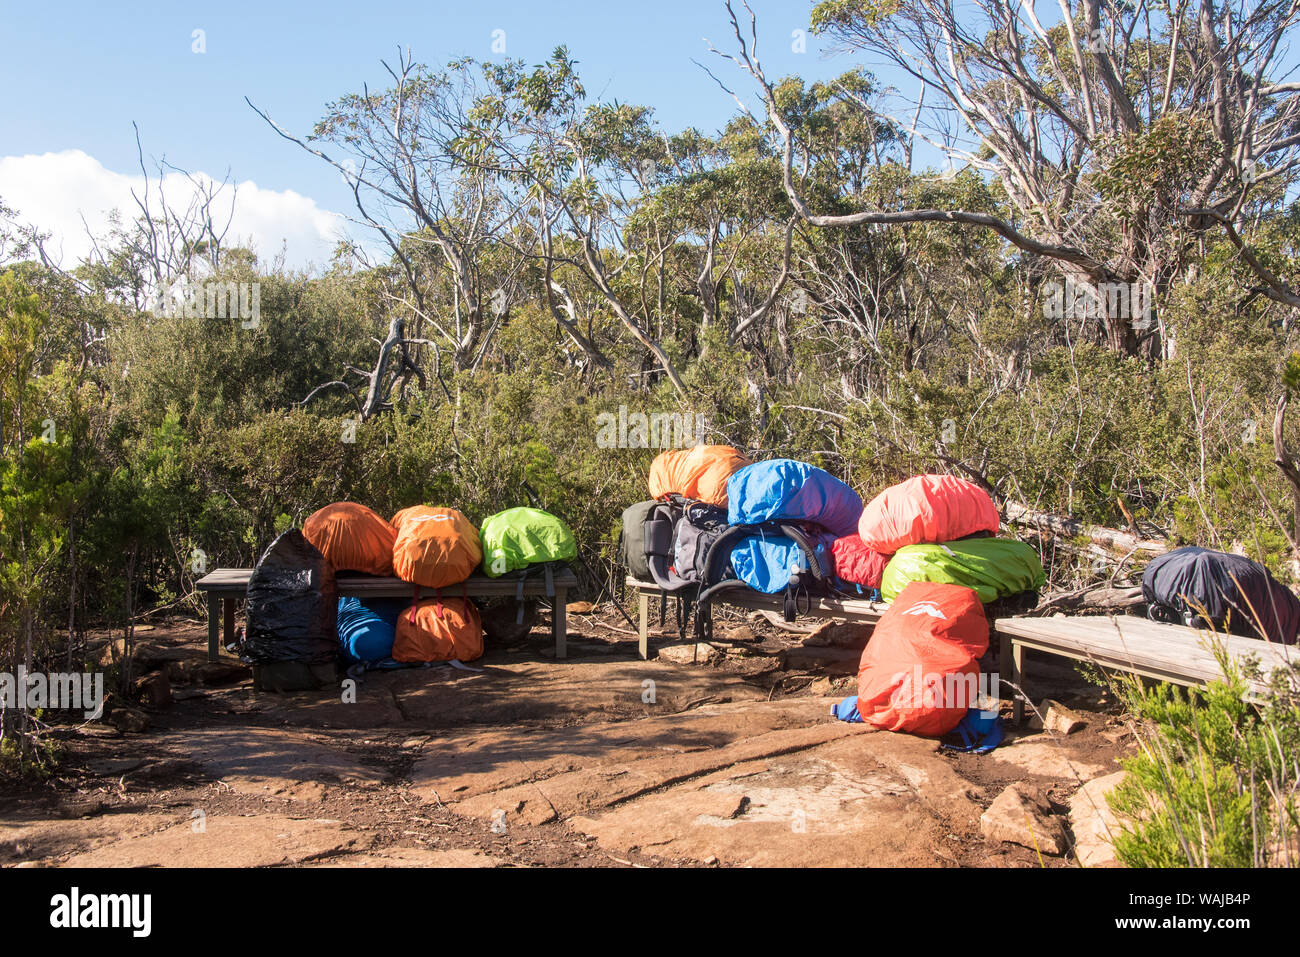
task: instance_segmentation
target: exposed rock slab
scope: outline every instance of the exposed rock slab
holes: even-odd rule
[[[1105,798],[1125,778],[1125,772],[1119,771],[1090,781],[1078,790],[1070,802],[1069,818],[1075,841],[1075,852],[1079,863],[1084,866],[1097,867],[1120,866],[1113,847],[1113,836],[1121,830],[1121,824]]]
[[[980,818],[981,831],[987,839],[997,842],[1011,842],[1046,854],[1057,855],[1064,853],[1067,847],[1067,836],[1063,820],[1052,814],[1050,804],[1040,788],[1018,782],[1006,788],[992,803]]]
[[[340,821],[324,819],[295,819],[278,815],[260,815],[255,817],[211,816],[202,821],[187,820],[172,824],[155,833],[130,837],[70,857],[61,863],[70,867],[253,867],[291,865],[369,848],[374,837],[350,830]]]

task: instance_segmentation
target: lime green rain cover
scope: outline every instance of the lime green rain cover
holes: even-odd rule
[[[983,604],[1021,591],[1036,591],[1045,584],[1045,574],[1035,550],[1027,544],[1012,540],[984,537],[966,539],[940,544],[905,545],[894,554],[884,571],[881,587],[883,600],[892,602],[907,584],[918,581],[958,584],[974,589]]]
[[[529,507],[516,507],[498,513],[485,520],[481,527],[480,534],[483,552],[483,570],[490,577],[497,577],[526,567],[531,564],[552,561],[567,561],[577,557],[577,546],[573,533],[562,520],[547,512]]]

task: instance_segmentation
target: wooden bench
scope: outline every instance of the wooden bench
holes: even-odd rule
[[[1253,654],[1260,659],[1262,678],[1252,684],[1252,693],[1265,693],[1270,672],[1300,659],[1300,649],[1250,638],[1228,635],[1216,635],[1179,625],[1159,623],[1132,616],[1089,616],[1058,618],[1000,618],[994,624],[1000,640],[1000,667],[1013,687],[1014,717],[1017,724],[1023,720],[1025,699],[1020,691],[1024,675],[1023,651],[1027,648],[1094,664],[1105,670],[1121,671],[1193,688],[1224,676],[1207,638],[1216,637],[1235,661]]]
[[[218,660],[220,646],[234,640],[235,603],[246,596],[251,569],[218,568],[195,583],[198,590],[207,593],[208,615],[208,656],[210,661]],[[339,596],[414,598],[415,585],[397,578],[341,573],[335,576]],[[553,590],[552,613],[556,658],[566,658],[567,619],[566,608],[568,591],[577,587],[577,577],[570,568],[561,568],[552,574]],[[443,597],[459,597],[462,592],[472,598],[511,597],[518,595],[519,581],[514,577],[491,578],[476,572],[465,583],[442,588]],[[526,578],[523,588],[524,597],[545,597],[547,588],[544,576],[537,575]],[[433,596],[434,590],[421,587],[421,598]]]
[[[810,616],[842,618],[849,621],[875,623],[888,607],[888,603],[858,599],[811,596],[800,600],[799,611]],[[748,588],[736,588],[719,594],[711,603],[755,610],[783,612],[785,597],[781,594],[768,595]],[[649,601],[651,597],[674,597],[675,593],[666,591],[653,582],[640,581],[629,576],[626,580],[627,587],[635,590],[638,595],[639,617],[638,637],[640,659],[648,659],[648,646]]]

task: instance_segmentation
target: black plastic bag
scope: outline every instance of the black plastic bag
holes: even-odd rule
[[[332,662],[338,655],[337,624],[337,589],[333,567],[298,529],[290,529],[278,537],[263,554],[250,577],[247,593],[247,630],[242,650],[244,659],[257,663],[293,661],[307,663]]]
[[[1204,618],[1234,634],[1293,644],[1300,629],[1300,601],[1263,566],[1243,556],[1192,546],[1178,549],[1153,559],[1143,573],[1142,594],[1148,605],[1148,618],[1204,627]],[[1257,619],[1265,631],[1261,637]]]

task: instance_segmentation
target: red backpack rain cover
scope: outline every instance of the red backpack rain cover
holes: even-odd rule
[[[999,529],[999,516],[992,500],[987,492],[970,482],[953,476],[928,474],[914,477],[884,490],[867,504],[859,521],[859,532],[864,542],[884,554],[892,554],[904,546],[916,544],[941,544],[984,531],[996,536]]]
[[[833,543],[832,551],[835,575],[844,581],[859,584],[865,587],[877,589],[881,587],[883,574],[890,557],[877,551],[865,543],[860,535],[855,534],[838,538]]]
[[[863,721],[881,729],[937,737],[952,731],[978,699],[979,659],[988,648],[988,627],[984,609],[973,589],[945,583],[914,582],[907,585],[877,623],[861,659],[858,680],[858,709]]]

